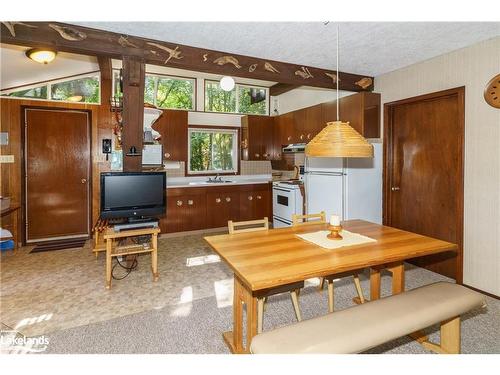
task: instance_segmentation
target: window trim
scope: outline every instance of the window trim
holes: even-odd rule
[[[185,166],[185,176],[203,176],[224,175],[240,175],[240,128],[229,126],[216,126],[194,125],[188,126],[187,154],[187,158]],[[235,134],[235,141],[233,145],[233,150],[235,153],[235,161],[233,170],[229,171],[206,170],[204,171],[190,171],[191,153],[191,132],[201,132],[203,131],[212,132],[212,133],[223,132]]]
[[[270,116],[270,88],[265,86],[249,84],[235,82],[236,96],[236,106],[239,110],[239,103],[238,88],[240,87],[253,88],[257,88],[266,90],[266,113],[264,114],[249,113],[233,112],[225,112],[211,111],[207,110],[206,105],[206,99],[207,95],[206,84],[208,82],[219,83],[219,81],[210,79],[204,79],[203,88],[203,106],[204,112],[211,113],[229,114],[238,115],[251,115]]]
[[[4,99],[30,100],[41,101],[45,101],[57,103],[65,103],[87,105],[102,105],[102,88],[101,71],[93,71],[91,72],[63,77],[56,79],[37,82],[32,84],[13,87],[5,89],[0,91],[0,97]],[[99,101],[95,103],[85,102],[76,102],[65,100],[60,100],[52,99],[51,94],[51,86],[54,84],[62,83],[84,78],[95,77],[93,76],[98,76],[99,86]],[[47,89],[47,98],[34,98],[26,97],[4,96],[14,92],[32,89],[45,86]]]

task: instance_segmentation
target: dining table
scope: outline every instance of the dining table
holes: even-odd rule
[[[381,271],[388,270],[392,278],[392,294],[404,293],[405,281],[404,261],[414,258],[444,252],[457,252],[457,245],[449,242],[395,228],[361,220],[349,220],[342,222],[343,229],[366,236],[377,241],[356,245],[342,247],[330,250],[304,240],[297,235],[328,230],[329,223],[312,224],[233,234],[212,235],[203,237],[209,245],[231,269],[234,274],[233,315],[233,330],[223,333],[223,338],[232,353],[249,353],[252,338],[257,334],[257,299],[270,290],[307,279],[345,273],[360,269],[370,269],[370,300],[379,299],[381,294]],[[414,338],[420,340],[426,339],[423,334],[416,334]],[[243,304],[246,308],[246,322],[243,319]],[[244,327],[246,323],[246,337],[244,337]]]

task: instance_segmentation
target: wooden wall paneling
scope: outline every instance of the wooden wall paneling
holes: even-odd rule
[[[0,37],[2,43],[40,47],[49,47],[61,51],[90,55],[100,55],[118,59],[127,56],[147,62],[145,63],[201,72],[263,80],[300,86],[304,85],[331,89],[335,88],[335,80],[331,77],[336,77],[336,72],[329,70],[246,56],[188,46],[138,37],[78,26],[55,22],[29,22],[33,27],[28,27],[21,25],[16,26],[15,36],[2,24],[2,31]],[[372,91],[374,78],[339,71],[339,89],[349,91]]]
[[[122,60],[123,62],[123,111],[122,115],[123,121],[122,139],[123,159],[123,171],[142,171],[142,160],[143,136],[144,104],[145,63],[140,58],[124,56]],[[135,147],[139,156],[130,156],[131,147]]]

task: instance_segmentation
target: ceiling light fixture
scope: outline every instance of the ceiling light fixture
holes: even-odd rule
[[[318,133],[305,147],[305,156],[310,157],[373,157],[374,154],[373,147],[365,138],[349,125],[349,122],[344,122],[340,121],[339,112],[339,83],[340,79],[339,74],[339,27],[337,24],[336,78],[336,121],[327,123],[325,128]]]
[[[234,89],[235,85],[235,81],[232,77],[228,76],[225,76],[221,78],[220,82],[220,86],[222,90],[227,91],[231,91]]]
[[[68,101],[75,102],[79,102],[83,100],[83,96],[81,95],[73,95],[75,96],[71,96],[66,99]]]
[[[51,62],[56,58],[57,52],[53,50],[47,49],[34,48],[27,51],[26,52],[26,56],[32,60],[39,63],[43,64],[47,64]]]

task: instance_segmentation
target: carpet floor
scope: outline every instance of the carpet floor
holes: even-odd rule
[[[215,296],[187,302],[181,302],[177,305],[106,321],[56,332],[49,335],[50,344],[46,353],[193,353],[199,354],[214,353],[229,353],[220,334],[231,329],[232,307],[221,303]],[[475,311],[463,316],[462,329],[462,353],[500,353],[500,301],[488,298],[488,310]],[[264,321],[264,330],[294,323],[294,313],[288,294],[270,297],[266,307]],[[300,304],[304,320],[326,313],[327,303],[326,291],[319,293],[314,285],[310,285],[300,294]],[[368,351],[367,353],[379,353],[424,354],[429,352],[406,336]],[[348,279],[343,279],[336,282],[335,289],[336,296],[335,305],[336,309],[352,306],[352,298],[355,292],[352,282]],[[408,266],[407,277],[410,281],[410,288],[444,279],[443,277],[423,269]],[[439,328],[437,325],[427,330],[432,340],[439,341]],[[390,276],[383,276],[382,284],[384,295],[388,295],[390,288]],[[368,281],[367,277],[362,277],[363,288],[367,294]]]
[[[160,280],[152,283],[149,256],[139,256],[139,267],[124,280],[114,281],[111,291],[104,288],[104,257],[94,258],[88,243],[84,248],[31,254],[28,247],[1,258],[0,317],[2,323],[28,337],[43,335],[50,340],[45,353],[229,353],[222,339],[222,332],[231,330],[233,282],[231,270],[209,249],[201,234],[182,237],[160,239],[158,256]],[[487,297],[488,308],[465,315],[462,326],[462,348],[464,353],[500,353],[500,301]],[[269,298],[264,317],[264,331],[296,321],[288,293]],[[303,318],[308,319],[327,313],[327,292],[318,293],[313,281],[307,283],[299,298]],[[438,281],[451,281],[445,277],[407,264],[406,290]],[[368,351],[372,353],[427,353],[421,346],[407,338],[402,338]],[[350,278],[335,282],[335,310],[353,306],[354,287]],[[382,275],[382,296],[389,295],[391,289],[390,276]],[[369,296],[369,281],[366,274],[360,277],[365,296]],[[431,339],[438,340],[439,332],[437,327],[430,327]]]

